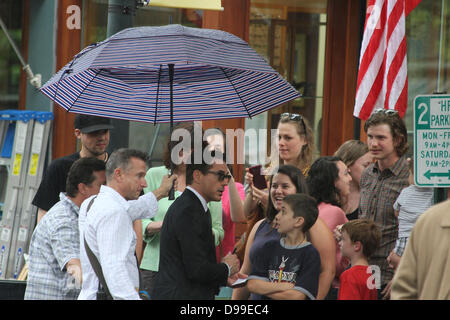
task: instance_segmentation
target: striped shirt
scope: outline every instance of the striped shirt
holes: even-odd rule
[[[25,300],[75,300],[78,296],[80,290],[76,287],[72,277],[66,271],[65,267],[68,261],[72,259],[79,259],[79,241],[78,218],[79,208],[67,197],[62,193],[60,193],[60,201],[55,204],[44,216],[35,229],[32,236],[30,245],[28,265],[29,270],[25,295]]]
[[[398,221],[394,213],[393,205],[402,190],[409,185],[408,179],[409,173],[406,156],[402,156],[394,165],[393,167],[380,171],[379,167],[377,162],[368,166],[362,174],[360,181],[360,211],[359,218],[366,218],[375,222],[381,229],[382,235],[379,247],[369,260],[369,264],[379,266],[381,270],[381,284],[387,284],[392,278],[394,273],[393,269],[388,266],[386,259],[394,247],[398,234]]]
[[[418,217],[433,205],[434,197],[434,188],[424,187],[419,187],[415,185],[411,185],[404,189],[403,189],[398,198],[394,204],[394,210],[399,211],[398,219],[399,223],[399,229],[398,238],[408,238],[413,227]]]

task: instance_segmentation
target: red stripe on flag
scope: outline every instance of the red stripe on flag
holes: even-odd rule
[[[406,78],[405,84],[401,93],[397,101],[395,108],[399,113],[400,117],[403,118],[406,112],[407,102],[408,83],[408,79]]]
[[[386,26],[386,10],[387,10],[386,6],[387,0],[383,6],[381,10],[380,22],[377,21],[377,25],[373,26],[368,26],[375,28],[369,43],[363,55],[360,65],[357,82],[357,92],[361,83],[361,82],[365,75],[376,52],[380,44],[384,30]],[[367,23],[368,23],[366,18],[366,28],[368,27]],[[376,10],[375,8],[371,10]]]
[[[405,0],[405,16],[408,16],[411,11],[422,1],[420,0]]]
[[[382,88],[384,74],[385,66],[385,59],[383,59],[383,62],[380,68],[376,78],[369,92],[365,102],[362,107],[360,113],[360,118],[363,119],[368,119],[379,96]]]

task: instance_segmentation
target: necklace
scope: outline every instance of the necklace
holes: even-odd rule
[[[286,247],[284,248],[293,249],[297,249],[303,246],[303,245],[306,241],[306,237],[304,237],[302,241],[299,243],[295,245],[290,245],[286,244],[285,238],[284,237],[280,239],[282,246]]]
[[[102,160],[106,163],[108,159],[108,157],[109,157],[107,152],[105,152],[104,160]]]

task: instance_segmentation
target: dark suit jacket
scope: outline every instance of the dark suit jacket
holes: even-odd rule
[[[219,291],[219,287],[226,285],[228,276],[228,266],[223,263],[217,263],[215,247],[210,216],[205,212],[200,200],[191,190],[187,189],[174,202],[169,208],[165,216],[160,236],[160,258],[159,269],[151,299],[168,299],[172,300],[191,299],[213,299]]]

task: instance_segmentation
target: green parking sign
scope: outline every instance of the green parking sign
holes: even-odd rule
[[[450,95],[420,95],[415,97],[414,102],[414,135],[415,183],[419,186],[425,186],[446,187],[450,186]]]

